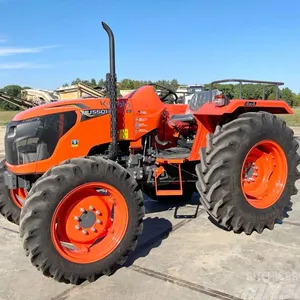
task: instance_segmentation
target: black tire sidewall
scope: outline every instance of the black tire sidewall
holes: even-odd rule
[[[20,220],[21,208],[17,206],[13,199],[12,198],[9,190],[5,184],[4,181],[4,172],[6,171],[6,167],[5,165],[6,159],[2,159],[0,162],[0,209],[3,216],[11,222],[18,225]]]
[[[252,134],[246,136],[239,146],[239,150],[234,153],[230,177],[230,190],[233,191],[232,196],[233,204],[236,208],[238,210],[252,219],[255,223],[279,216],[280,212],[288,205],[293,187],[294,182],[293,178],[294,174],[294,153],[293,151],[294,147],[291,139],[287,139],[287,135],[283,133],[283,134],[268,126],[264,127],[259,127],[253,126],[253,130]],[[249,204],[243,193],[241,185],[241,173],[244,160],[252,147],[263,140],[269,140],[278,144],[284,152],[286,156],[288,171],[287,178],[285,187],[277,201],[270,207],[263,209],[258,209]],[[290,177],[293,180],[289,180]]]
[[[97,274],[115,265],[115,264],[126,252],[128,248],[130,248],[133,239],[132,234],[136,229],[138,217],[138,213],[136,205],[133,200],[134,198],[130,188],[125,183],[120,181],[114,174],[107,173],[107,178],[101,174],[90,174],[82,178],[78,181],[62,187],[49,189],[47,195],[48,210],[44,212],[40,229],[39,236],[39,244],[44,258],[50,258],[53,267],[57,266],[64,272],[71,272],[81,277],[89,276],[93,273]],[[114,251],[104,258],[96,262],[85,264],[75,263],[66,259],[59,254],[54,246],[51,235],[51,227],[52,217],[57,206],[66,195],[76,187],[91,182],[100,182],[108,184],[120,191],[124,198],[128,209],[128,222],[126,231],[121,241]]]

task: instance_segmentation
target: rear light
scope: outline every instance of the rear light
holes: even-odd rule
[[[227,104],[228,104],[225,95],[215,95],[213,99],[213,103],[214,102],[216,106],[223,106]]]

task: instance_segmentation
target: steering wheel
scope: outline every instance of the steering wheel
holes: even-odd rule
[[[156,86],[168,91],[169,92],[165,95],[161,97],[159,97],[162,102],[166,102],[170,100],[165,101],[169,95],[172,95],[176,98],[173,101],[173,103],[178,103],[178,97],[175,91],[167,87],[163,86],[159,84],[154,83],[150,83],[149,85]]]

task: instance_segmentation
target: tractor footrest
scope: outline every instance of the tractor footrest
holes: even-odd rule
[[[161,151],[157,156],[157,158],[164,159],[183,159],[189,157],[191,149],[187,148],[179,147],[172,147]]]
[[[172,196],[183,195],[182,181],[181,170],[181,165],[179,162],[178,166],[179,182],[179,189],[167,190],[162,189],[158,189],[158,178],[164,171],[164,170],[163,166],[161,166],[157,169],[156,169],[154,177],[155,181],[155,187],[156,195],[159,196]]]
[[[172,196],[183,195],[183,191],[179,189],[180,190],[156,190],[156,195],[159,196]]]

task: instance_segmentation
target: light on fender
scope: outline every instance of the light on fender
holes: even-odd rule
[[[225,96],[226,95],[215,95],[213,99],[213,103],[214,102],[216,106],[223,106],[228,104],[228,102]]]

